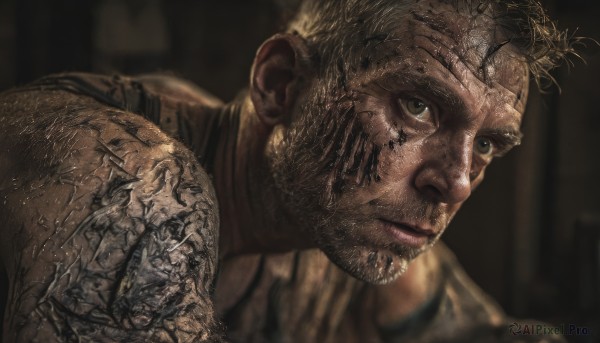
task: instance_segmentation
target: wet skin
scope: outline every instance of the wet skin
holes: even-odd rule
[[[493,158],[504,154],[520,141],[519,127],[524,109],[528,84],[526,64],[509,45],[498,46],[506,39],[496,32],[488,16],[469,13],[458,13],[451,6],[434,2],[418,2],[411,11],[410,17],[369,53],[370,67],[347,73],[347,92],[331,102],[347,110],[337,114],[340,123],[349,115],[357,122],[347,125],[361,128],[368,152],[361,155],[354,153],[362,148],[350,138],[342,137],[342,147],[334,151],[349,151],[349,165],[361,158],[359,171],[353,173],[349,167],[340,172],[345,162],[334,162],[333,170],[317,176],[309,169],[302,169],[293,177],[301,178],[304,172],[322,184],[314,189],[326,189],[333,193],[326,201],[320,194],[310,194],[304,189],[286,189],[310,199],[302,205],[295,204],[284,210],[298,218],[306,215],[293,207],[305,209],[309,203],[321,203],[314,211],[319,215],[311,218],[312,228],[308,228],[318,244],[335,263],[354,276],[369,282],[388,283],[406,270],[408,262],[435,243],[462,204],[482,181],[485,169]],[[330,142],[319,137],[336,137],[316,131],[312,139],[327,153]],[[290,171],[293,160],[304,160],[309,151],[297,151],[291,160],[280,164]],[[294,137],[293,123],[287,137],[290,142],[311,139]],[[366,183],[361,172],[368,173]],[[323,109],[324,117],[332,114]]]
[[[214,192],[207,175],[188,149],[137,114],[104,105],[90,97],[46,86],[7,92],[0,97],[0,166],[1,231],[3,239],[0,251],[11,284],[5,315],[3,340],[9,342],[69,342],[73,341],[106,342],[143,342],[220,341],[220,331],[215,329],[210,290],[217,264],[218,218]]]

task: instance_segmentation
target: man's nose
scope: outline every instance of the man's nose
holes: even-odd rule
[[[415,178],[415,185],[420,192],[432,201],[450,204],[460,203],[466,200],[471,194],[471,187],[470,172],[471,168],[473,145],[472,140],[467,134],[460,137],[454,137],[450,140],[443,143],[423,148],[430,150],[425,153],[426,157]]]

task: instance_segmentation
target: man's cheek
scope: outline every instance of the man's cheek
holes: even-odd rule
[[[326,177],[324,190],[326,202],[331,204],[335,202],[345,193],[351,192],[356,189],[377,187],[382,179],[382,168],[390,164],[381,162],[383,155],[390,155],[398,156],[397,152],[406,141],[407,137],[400,125],[388,119],[378,104],[350,100],[346,102],[339,102],[329,107],[321,117],[322,121],[314,133],[313,140],[314,147],[313,152],[322,151],[321,156],[317,155],[318,174]],[[364,105],[374,105],[372,110]]]
[[[361,107],[357,105],[357,113],[358,119],[363,127],[365,132],[369,135],[372,143],[382,147],[387,146],[393,150],[396,147],[403,144],[406,140],[407,135],[404,131],[402,121],[393,115],[388,108],[377,102],[372,101],[367,104],[373,107]]]

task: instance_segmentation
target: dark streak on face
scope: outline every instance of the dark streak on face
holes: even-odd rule
[[[378,164],[379,154],[381,150],[381,146],[373,144],[372,148],[366,163],[365,168],[364,174],[369,184],[373,180],[377,182],[381,180],[381,179],[377,172]]]
[[[326,201],[330,203],[335,196],[343,193],[349,185],[360,187],[381,181],[380,168],[382,150],[386,147],[393,151],[406,142],[407,136],[402,128],[396,128],[398,136],[382,144],[373,142],[374,136],[379,133],[368,131],[369,122],[377,113],[367,110],[357,112],[356,107],[357,96],[346,91],[345,95],[334,101],[332,105],[326,107],[318,119],[319,123],[316,133],[317,142],[312,144],[314,153],[322,148],[322,153],[319,159],[319,171],[326,176]],[[337,79],[346,81],[346,77],[342,76]]]
[[[388,146],[390,150],[394,150],[397,143],[399,147],[400,146],[403,145],[406,141],[407,140],[407,136],[403,129],[401,128],[398,132],[398,138],[394,140],[393,139],[388,141]]]
[[[448,37],[451,37],[457,43],[457,39],[456,32],[449,28],[447,24],[443,19],[436,15],[430,10],[428,10],[428,13],[420,13],[414,10],[410,11],[410,13],[415,20],[424,24],[428,27],[433,30],[441,33]]]
[[[357,186],[369,184],[373,181],[378,182],[382,179],[378,172],[382,146],[371,142],[371,137],[366,131],[359,115],[356,110],[352,101],[350,107],[337,113],[331,111],[326,116],[327,118],[321,128],[319,135],[326,144],[321,161],[324,166],[323,171],[329,174],[328,185],[331,196],[342,193],[347,185],[349,177],[353,177],[353,183]],[[398,144],[402,144],[406,137],[401,135]],[[364,112],[370,117],[373,113]]]
[[[344,62],[342,58],[339,58],[337,62],[337,67],[340,74],[340,76],[338,82],[340,86],[344,91],[348,91],[347,78],[346,74],[344,71]]]

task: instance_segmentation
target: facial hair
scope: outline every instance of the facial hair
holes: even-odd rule
[[[282,139],[270,156],[269,164],[279,202],[285,212],[294,219],[298,227],[313,239],[316,245],[339,267],[355,277],[367,282],[381,284],[390,282],[405,271],[410,261],[436,241],[439,236],[432,240],[424,247],[416,249],[391,242],[378,241],[376,245],[369,241],[368,233],[376,229],[374,211],[380,214],[388,212],[397,218],[400,211],[403,218],[423,218],[427,216],[436,223],[444,218],[441,209],[421,199],[407,199],[400,204],[388,205],[357,205],[353,208],[342,208],[339,201],[340,197],[353,190],[372,186],[382,180],[379,171],[380,156],[384,148],[392,150],[403,144],[407,137],[400,131],[397,138],[383,146],[375,144],[358,115],[373,116],[370,112],[357,113],[354,96],[345,94],[331,101],[317,91],[307,97]]]

